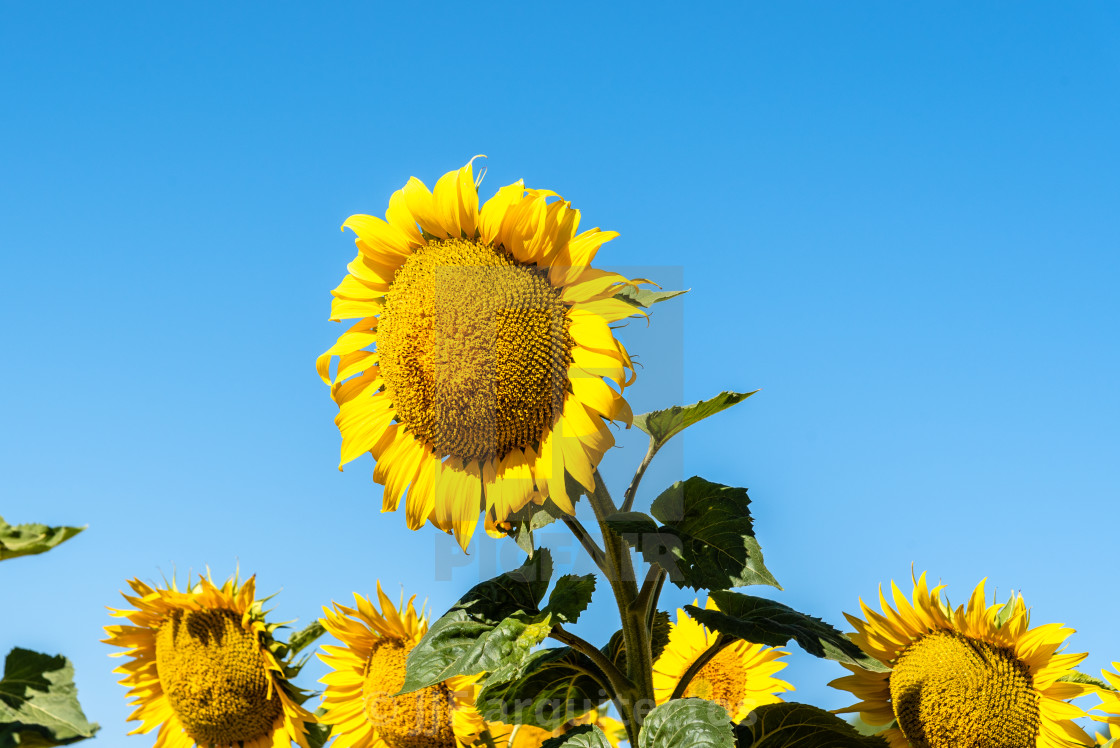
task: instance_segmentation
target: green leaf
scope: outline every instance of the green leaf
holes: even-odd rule
[[[665,570],[674,585],[696,589],[723,589],[753,585],[781,586],[765,566],[761,549],[754,535],[753,523],[749,511],[750,500],[745,489],[715,484],[697,476],[676,483],[660,495],[653,503],[650,511],[664,524],[659,527],[649,516],[639,512],[617,512],[606,519],[607,524],[629,544],[639,550],[647,563],[656,564]]]
[[[1072,670],[1057,679],[1058,681],[1089,685],[1102,690],[1113,692],[1118,691],[1111,684],[1105,681],[1076,670]]]
[[[0,561],[21,556],[43,553],[82,532],[87,527],[51,527],[41,524],[22,524],[14,527],[6,522],[0,516]]]
[[[737,748],[805,748],[809,746],[826,746],[830,748],[887,748],[888,742],[881,737],[862,735],[851,725],[835,715],[814,706],[797,703],[777,703],[756,708],[736,729]]]
[[[77,689],[73,681],[73,665],[63,656],[51,656],[20,648],[13,648],[5,660],[3,678],[0,682],[0,747],[38,745],[46,746],[63,745],[91,737],[99,728],[98,724],[88,722],[77,699]]]
[[[581,575],[573,575],[569,574],[559,578],[551,594],[545,611],[552,614],[555,619],[564,623],[575,623],[590,603],[596,586],[596,581],[593,574]]]
[[[685,607],[692,617],[709,628],[745,641],[777,647],[786,645],[793,639],[806,651],[816,656],[862,667],[869,670],[885,673],[889,668],[863,652],[835,628],[819,619],[802,613],[775,601],[728,591],[714,591],[710,595],[720,610],[709,610],[690,605]]]
[[[507,533],[526,554],[531,558],[535,547],[533,533],[563,517],[563,512],[551,502],[547,502],[542,507],[531,503],[521,510],[510,515],[507,521],[511,523],[511,529]],[[569,496],[578,495],[569,491]]]
[[[580,725],[560,736],[548,739],[541,744],[540,748],[612,748],[611,744],[607,737],[599,727],[592,725]]]
[[[654,291],[647,289],[640,289],[625,285],[619,292],[615,294],[614,298],[631,304],[636,307],[646,309],[657,303],[680,296],[686,293],[691,289],[676,291]]]
[[[531,654],[519,677],[505,683],[489,681],[478,695],[476,706],[486,720],[512,724],[527,724],[553,731],[565,723],[580,717],[608,700],[609,696],[596,679],[589,675],[597,670],[588,657],[568,647],[537,650]]]
[[[407,657],[405,681],[399,695],[426,688],[454,676],[497,671],[503,677],[513,677],[532,649],[546,637],[551,629],[551,615],[540,611],[538,607],[547,589],[552,572],[551,555],[547,549],[539,549],[522,567],[475,586],[433,625]]]
[[[727,711],[721,706],[713,702],[696,698],[684,698],[669,701],[655,708],[645,719],[638,740],[638,748],[679,748],[685,746],[692,748],[735,748],[734,731]]]
[[[287,652],[289,656],[294,656],[321,637],[327,631],[317,619],[303,629],[297,632],[292,633],[287,643]]]
[[[650,436],[656,450],[673,436],[701,420],[724,410],[748,398],[759,390],[744,393],[725,391],[710,399],[685,406],[673,406],[667,409],[641,414],[634,417],[633,424]]]
[[[308,729],[308,740],[309,748],[322,748],[326,745],[330,738],[332,730],[332,726],[328,724],[318,723],[309,723],[305,725]]]

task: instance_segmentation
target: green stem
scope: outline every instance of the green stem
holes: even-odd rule
[[[606,523],[606,518],[618,511],[600,475],[597,470],[594,475],[595,489],[588,495],[601,529],[608,571],[608,577],[620,614],[626,658],[627,675],[632,691],[622,699],[627,709],[626,725],[632,745],[637,745],[637,735],[647,712],[654,704],[652,651],[649,631],[646,624],[645,600],[640,600],[633,562],[629,548]]]
[[[631,511],[634,503],[638,487],[646,470],[660,447],[652,437],[649,446],[642,462],[636,471],[629,485],[624,493],[621,511]]]
[[[586,655],[601,672],[597,678],[604,687],[616,694],[625,693],[630,686],[625,674],[600,650],[589,642],[557,625],[553,627],[550,636],[560,642]]]
[[[605,573],[607,573],[604,552],[598,545],[590,534],[578,520],[574,516],[564,515],[563,520],[595,563],[597,567]]]

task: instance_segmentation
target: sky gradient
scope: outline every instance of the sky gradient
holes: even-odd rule
[[[1120,335],[1120,96],[1120,7],[1113,3],[833,3],[476,5],[275,4],[0,4],[0,514],[9,521],[91,525],[87,532],[46,556],[3,563],[0,652],[17,645],[70,656],[88,717],[103,724],[98,744],[150,746],[153,737],[124,738],[128,710],[100,632],[127,579],[211,568],[216,577],[256,573],[281,619],[312,620],[322,605],[383,586],[427,599],[437,615],[474,583],[518,562],[514,547],[483,544],[466,558],[432,528],[409,533],[402,515],[383,515],[368,456],[337,472],[336,410],[313,365],[341,329],[327,320],[330,297],[355,249],[338,227],[350,213],[383,214],[389,195],[414,175],[429,184],[480,152],[488,156],[482,199],[516,179],[558,192],[583,211],[583,224],[621,233],[599,253],[599,263],[692,290],[620,334],[643,367],[628,396],[635,412],[706,398],[724,389],[763,391],[685,433],[646,475],[639,507],[673,481],[693,475],[748,488],[767,564],[786,589],[773,597],[838,625],[881,585],[927,569],[961,603],[982,577],[1002,595],[1021,588],[1038,624],[1059,620],[1077,629],[1071,651],[1089,651],[1088,673],[1119,659],[1111,540],[1120,511]],[[843,670],[796,651],[786,672],[799,700],[837,709],[852,698],[824,685]],[[644,452],[642,434],[624,434],[602,469],[618,494]],[[578,630],[605,642],[616,616],[605,586]],[[567,553],[567,567],[588,568],[560,530],[543,535]],[[668,588],[663,605],[691,603],[692,593]],[[309,688],[324,669],[316,662],[299,682]]]

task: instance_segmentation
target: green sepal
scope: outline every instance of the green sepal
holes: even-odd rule
[[[319,620],[314,620],[304,628],[291,634],[285,647],[287,656],[292,657],[296,655],[304,649],[309,646],[326,633],[325,628]]]
[[[60,655],[52,656],[17,647],[11,650],[5,660],[3,677],[0,681],[0,748],[10,748],[14,746],[53,746],[70,744],[93,736],[100,726],[89,722],[83,712],[77,698],[77,688],[73,681],[73,666],[68,659]]]
[[[733,406],[755,394],[758,390],[743,393],[731,391],[724,391],[712,398],[684,406],[673,406],[667,409],[640,414],[634,417],[633,424],[649,435],[654,449],[659,448],[673,436],[699,421]]]
[[[683,698],[669,701],[653,709],[643,722],[638,741],[638,748],[677,748],[684,745],[693,748],[735,748],[734,730],[726,709],[718,704],[700,698]]]
[[[885,672],[890,669],[861,650],[839,631],[822,620],[799,612],[785,605],[768,599],[726,591],[715,591],[709,594],[720,610],[709,610],[690,605],[685,608],[692,617],[710,629],[746,641],[776,647],[785,646],[792,640],[810,654],[878,672]]]
[[[627,302],[637,308],[648,309],[654,304],[680,296],[692,289],[673,291],[655,291],[630,285],[625,285],[614,295],[615,299]]]
[[[55,547],[83,531],[86,527],[70,527],[66,526],[54,527],[35,523],[12,526],[0,516],[0,561],[22,556],[40,554]]]
[[[1117,692],[1116,688],[1106,681],[1076,670],[1071,671],[1057,679],[1060,682],[1066,682],[1084,685],[1088,685],[1100,690],[1112,692]]]
[[[543,742],[539,748],[613,748],[604,732],[596,725],[581,725],[574,728],[560,736],[551,738]]]
[[[522,668],[519,676],[504,683],[492,678],[477,696],[476,707],[486,720],[512,724],[527,724],[553,731],[567,722],[578,718],[607,701],[610,697],[598,681],[589,674],[598,671],[588,656],[568,647],[539,650],[532,653]]]
[[[676,482],[653,502],[650,512],[663,524],[659,526],[651,517],[640,512],[617,512],[606,519],[608,526],[641,553],[647,563],[656,564],[666,571],[670,580],[679,587],[697,589],[724,589],[753,585],[766,585],[781,589],[780,585],[765,565],[761,549],[754,534],[753,523],[749,510],[750,501],[746,489],[724,486],[695,476],[683,482]]]
[[[735,729],[738,748],[805,748],[809,746],[826,746],[830,748],[887,748],[888,742],[881,737],[862,734],[851,725],[835,715],[814,706],[792,702],[759,706]]]
[[[405,681],[398,696],[434,685],[454,676],[497,672],[499,677],[513,677],[532,649],[547,637],[551,629],[551,614],[540,610],[539,605],[547,589],[552,572],[551,553],[546,549],[539,549],[521,567],[475,586],[436,621],[407,657]]]

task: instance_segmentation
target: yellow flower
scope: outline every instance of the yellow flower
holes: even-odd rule
[[[611,746],[618,748],[622,742],[626,740],[625,726],[619,721],[603,714],[594,709],[586,714],[552,731],[528,725],[512,726],[499,724],[492,727],[496,744],[504,748],[539,748],[546,740],[564,735],[580,725],[595,725],[602,730]]]
[[[319,658],[333,670],[320,680],[324,685],[322,723],[334,725],[332,748],[451,748],[471,745],[487,726],[474,707],[477,677],[456,677],[414,693],[395,696],[404,683],[406,657],[428,629],[427,618],[418,614],[411,598],[407,605],[394,606],[378,584],[377,590],[381,611],[376,610],[370,600],[355,594],[356,608],[349,608],[335,603],[333,610],[324,608],[325,617],[320,620],[327,632],[343,643],[343,647],[324,645]]]
[[[892,582],[894,610],[880,590],[881,615],[860,601],[865,620],[846,615],[858,632],[849,636],[863,651],[891,668],[888,672],[873,672],[845,664],[853,674],[833,681],[832,686],[850,691],[861,701],[844,712],[857,712],[870,725],[886,725],[897,719],[897,725],[883,732],[893,748],[988,748],[1055,748],[1090,744],[1093,740],[1071,720],[1085,715],[1082,709],[1066,701],[1096,690],[1091,687],[1060,680],[1087,655],[1058,653],[1073,630],[1054,623],[1030,628],[1029,613],[1020,595],[1006,605],[986,605],[983,581],[976,587],[967,605],[951,610],[941,597],[942,585],[928,590],[924,572],[915,582],[912,604]]]
[[[565,483],[565,473],[589,491],[593,489],[593,470],[614,441],[607,421],[632,422],[632,412],[620,392],[633,381],[633,365],[624,347],[615,339],[610,324],[635,314],[635,307],[613,297],[632,280],[589,266],[601,245],[618,234],[592,229],[577,233],[580,214],[552,191],[527,189],[521,181],[502,188],[481,207],[471,163],[438,179],[433,192],[414,177],[391,197],[385,219],[354,215],[343,224],[357,235],[358,254],[334,294],[331,319],[359,318],[316,363],[340,410],[336,420],[342,436],[340,466],[368,452],[377,460],[373,480],[384,486],[382,511],[396,511],[407,490],[406,524],[416,530],[427,521],[455,536],[465,549],[483,511],[488,531],[497,534],[511,514],[531,503],[549,502],[571,515],[574,501]]]
[[[288,748],[293,741],[307,748],[307,725],[316,719],[299,705],[297,693],[288,680],[288,673],[273,652],[276,647],[272,634],[277,625],[264,622],[260,602],[255,600],[255,577],[239,585],[234,577],[218,588],[208,578],[200,578],[198,584],[181,593],[173,584],[168,589],[154,588],[136,579],[127,582],[136,596],[122,595],[135,609],[111,611],[112,615],[127,619],[131,625],[108,626],[106,643],[126,649],[114,656],[130,656],[131,660],[114,671],[125,676],[120,682],[128,688],[136,709],[128,720],[143,723],[129,734],[146,733],[159,727],[155,748],[189,748],[194,745],[247,748]]]
[[[791,684],[773,676],[787,665],[780,659],[789,653],[779,649],[738,640],[722,649],[695,673],[681,696],[698,697],[715,702],[726,708],[734,722],[741,722],[756,707],[783,701],[777,694],[795,690]],[[690,617],[683,609],[677,609],[677,623],[672,625],[668,643],[654,666],[654,688],[656,701],[659,705],[669,700],[683,677],[716,640],[718,635]],[[710,610],[719,610],[710,598],[705,607]]]
[[[1106,691],[1102,689],[1097,692],[1103,702],[1093,709],[1107,713],[1100,716],[1092,715],[1093,719],[1108,723],[1109,731],[1109,738],[1097,740],[1102,744],[1107,743],[1108,739],[1120,737],[1120,694],[1116,691]],[[1102,670],[1102,675],[1114,689],[1120,689],[1120,674],[1114,673],[1107,670]],[[1120,670],[1120,662],[1113,662],[1112,666]]]

